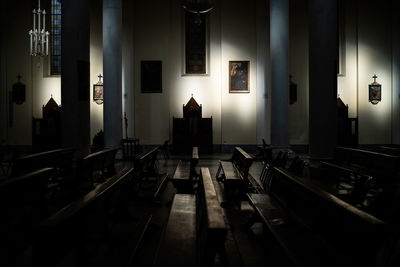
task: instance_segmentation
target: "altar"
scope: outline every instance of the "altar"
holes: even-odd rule
[[[199,147],[200,153],[205,152],[211,152],[213,144],[212,123],[212,117],[208,118],[202,118],[202,104],[199,105],[193,97],[191,97],[187,104],[183,106],[183,118],[177,118],[173,117],[173,147],[174,151],[181,152],[188,152],[192,151],[192,147],[195,146]]]

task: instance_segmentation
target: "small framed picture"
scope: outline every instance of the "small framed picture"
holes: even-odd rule
[[[376,104],[381,101],[381,85],[375,82],[369,85],[369,102],[370,102],[375,105]]]
[[[99,105],[103,103],[103,82],[101,80],[102,76],[101,74],[97,77],[99,77],[99,81],[95,84],[93,86],[93,101],[95,101]]]
[[[153,60],[151,61],[141,61],[141,92],[144,93],[162,93],[162,61],[158,60]]]
[[[250,62],[248,61],[229,61],[229,93],[249,93],[250,91],[249,81],[250,71]]]

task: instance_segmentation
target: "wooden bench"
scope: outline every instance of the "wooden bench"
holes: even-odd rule
[[[89,189],[93,186],[95,182],[104,182],[105,179],[111,177],[116,173],[115,166],[115,156],[119,148],[109,148],[90,154],[79,160],[78,165],[78,173],[80,182],[85,181],[89,181]]]
[[[267,194],[248,194],[249,202],[254,208],[258,216],[267,227],[292,264],[296,266],[374,266],[378,251],[387,236],[387,227],[385,223],[369,214],[310,184],[282,169],[273,167],[273,175],[269,176]]]
[[[154,178],[156,182],[156,188],[153,195],[154,199],[158,198],[159,194],[161,193],[166,181],[167,181],[168,175],[167,173],[159,173],[157,165],[157,156],[159,151],[159,147],[155,147],[149,151],[141,153],[135,158],[134,163],[134,171],[135,181],[138,181],[140,185],[143,180],[149,180],[150,178]]]
[[[62,176],[64,172],[70,171],[72,167],[72,163],[73,155],[76,149],[68,148],[58,149],[29,155],[23,156],[16,158],[12,164],[12,176],[17,176],[34,171],[40,169],[48,167],[55,168],[60,175]]]
[[[171,179],[172,182],[177,189],[178,193],[193,193],[193,184],[198,181],[196,179],[198,176],[195,169],[199,160],[198,147],[193,147],[192,151],[192,155],[190,161],[186,161],[180,160],[176,168],[173,176]]]
[[[133,174],[133,169],[125,169],[119,173],[98,186],[82,197],[74,201],[43,221],[38,227],[35,236],[35,241],[33,245],[33,253],[32,266],[54,266],[72,251],[77,251],[78,265],[84,264],[85,258],[79,258],[79,256],[84,254],[86,244],[95,244],[110,242],[110,233],[112,230],[112,226],[118,223],[118,215],[123,211],[128,212],[126,200],[129,196],[128,190],[130,181]],[[130,235],[126,234],[121,242],[125,242],[134,250],[137,244],[130,244],[129,239]],[[146,216],[146,221],[143,225],[147,226],[150,218]],[[130,253],[125,256],[125,261],[129,261]],[[119,243],[113,243],[112,246],[117,246]],[[116,261],[124,261],[124,259],[116,259]],[[130,217],[124,216],[124,220]]]
[[[339,164],[351,169],[358,173],[362,173],[370,175],[378,179],[381,184],[390,183],[398,179],[398,173],[400,161],[400,157],[387,154],[364,150],[352,148],[344,147],[337,147],[335,151],[335,157],[334,161]]]
[[[156,147],[146,152],[144,152],[136,156],[134,160],[135,176],[136,176],[140,179],[148,178],[151,177],[155,177],[158,173],[157,164],[156,166],[157,156],[159,151],[159,147]]]
[[[0,262],[5,263],[10,260],[23,250],[30,240],[31,230],[45,218],[49,215],[46,195],[48,182],[51,176],[55,174],[55,170],[51,168],[44,168],[39,170],[19,176],[5,179],[0,182],[0,247]]]
[[[229,161],[225,161],[221,160],[219,163],[219,167],[216,176],[217,181],[223,181],[225,186],[224,191],[229,195],[239,194],[243,192],[247,187],[249,183],[248,180],[248,175],[250,167],[253,161],[252,157],[242,149],[240,147],[236,147],[231,158]]]
[[[224,252],[225,248],[225,241],[228,227],[225,222],[222,209],[218,200],[212,179],[208,168],[202,167],[200,173],[200,183],[198,191],[198,205],[197,210],[199,238],[199,242],[201,250],[200,254],[201,266],[213,266],[215,261],[216,254]]]
[[[178,267],[196,266],[197,261],[196,238],[196,195],[192,194],[175,194],[173,199],[168,221],[167,225],[165,229],[163,238],[160,244],[157,257],[154,266],[167,267],[171,266]]]

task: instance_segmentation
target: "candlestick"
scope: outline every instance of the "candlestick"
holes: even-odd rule
[[[33,30],[37,29],[36,28],[36,11],[34,8],[33,13]]]
[[[41,12],[40,7],[37,12],[38,20],[38,31],[40,34],[41,26],[40,19],[41,21],[40,16]]]
[[[48,31],[47,33],[46,31],[46,55],[48,55],[49,43],[48,39],[49,35]]]
[[[43,15],[43,30],[45,30],[45,18],[46,12],[44,9],[42,13]]]
[[[30,39],[30,53],[32,56],[32,30],[29,31]]]

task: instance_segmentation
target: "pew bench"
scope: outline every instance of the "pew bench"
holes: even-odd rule
[[[176,168],[173,176],[171,179],[172,182],[177,189],[178,193],[193,193],[193,185],[197,180],[198,175],[195,169],[197,165],[199,160],[198,151],[198,147],[193,147],[192,151],[192,155],[190,161],[186,161],[180,160]]]
[[[203,262],[199,265],[206,266],[213,266],[215,261],[215,257],[217,253],[222,253],[225,249],[225,241],[228,229],[228,227],[224,219],[223,212],[217,197],[216,191],[210,174],[209,168],[202,167],[200,173],[200,184],[198,190],[198,205],[197,209],[199,240],[201,250],[200,253],[200,260]]]
[[[219,163],[219,167],[216,176],[217,181],[221,181],[224,182],[224,190],[228,196],[239,194],[246,190],[249,183],[248,178],[248,173],[251,165],[254,159],[240,147],[236,147],[230,160],[228,161],[221,160]]]
[[[159,173],[157,165],[157,156],[159,151],[159,147],[156,147],[148,151],[141,153],[135,158],[134,163],[134,173],[135,179],[141,186],[142,180],[149,180],[150,178],[154,178],[156,182],[156,188],[153,195],[153,199],[157,199],[165,185],[168,177],[168,173]]]
[[[79,160],[78,165],[78,175],[80,176],[79,181],[85,181],[89,182],[90,189],[96,182],[104,182],[106,178],[108,178],[116,174],[115,166],[115,156],[119,148],[109,148],[90,154]]]
[[[196,195],[192,194],[175,194],[172,203],[168,221],[161,244],[160,245],[154,266],[171,267],[179,267],[196,266],[197,261],[196,240]]]
[[[337,147],[335,150],[335,156],[334,163],[348,168],[358,173],[362,173],[370,175],[377,179],[378,182],[383,185],[383,184],[392,183],[393,181],[398,180],[398,174],[400,161],[400,157],[392,155],[371,151],[352,148],[344,147]]]
[[[168,221],[158,255],[155,266],[214,266],[217,253],[223,253],[225,250],[225,243],[228,227],[224,219],[222,208],[220,206],[211,176],[208,168],[202,167],[200,173],[199,186],[196,194],[175,194],[172,204]]]
[[[290,262],[295,266],[374,266],[378,251],[387,236],[387,227],[385,223],[369,214],[364,212],[332,195],[312,185],[301,180],[297,177],[280,168],[273,168],[273,174],[269,183],[267,194],[248,194],[249,203],[253,206],[258,219],[269,229],[278,244],[286,254]],[[254,219],[249,224],[254,223]]]
[[[32,266],[54,266],[62,262],[66,256],[72,254],[75,250],[77,265],[85,265],[86,257],[84,256],[88,245],[96,246],[107,244],[112,242],[112,247],[120,246],[122,241],[133,250],[124,253],[124,259],[111,259],[116,261],[128,262],[132,251],[138,246],[132,243],[130,239],[132,237],[131,232],[124,234],[123,240],[116,239],[112,235],[113,227],[119,223],[119,215],[123,212],[128,212],[122,220],[126,221],[129,215],[126,201],[129,196],[128,188],[133,174],[133,169],[124,169],[80,198],[74,201],[40,223],[36,230],[32,253]],[[144,226],[148,226],[148,222],[145,222]]]
[[[15,177],[20,175],[44,168],[49,167],[56,169],[60,176],[63,176],[63,174],[71,170],[72,166],[73,155],[76,149],[68,148],[62,148],[64,149],[59,149],[33,154],[22,156],[15,159],[12,164],[11,172],[11,176]]]
[[[44,219],[49,215],[48,205],[46,196],[49,179],[55,174],[55,170],[51,168],[44,168],[16,177],[8,178],[0,181],[0,246],[0,263],[4,264],[16,257],[28,245],[31,240],[31,235],[34,228]]]

